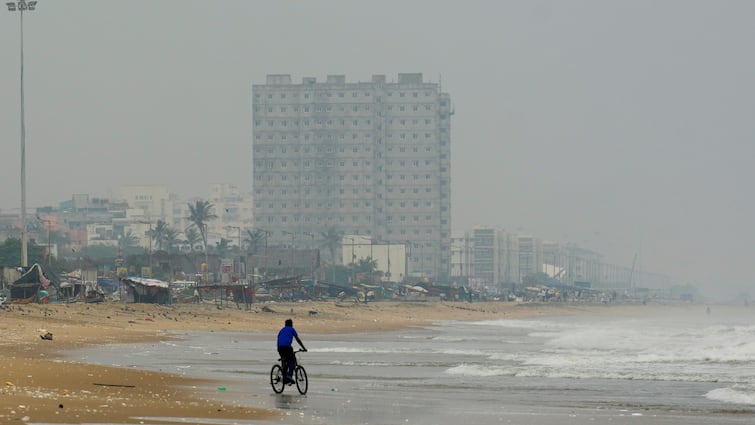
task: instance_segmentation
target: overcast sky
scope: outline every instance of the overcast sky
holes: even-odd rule
[[[345,74],[348,82],[368,81],[372,74],[385,74],[394,81],[398,72],[421,72],[450,94],[456,113],[452,118],[452,187],[454,235],[481,223],[601,251],[608,262],[630,266],[636,253],[639,267],[735,295],[743,290],[755,295],[754,261],[755,103],[755,1],[736,1],[436,1],[162,1],[39,0],[36,11],[24,15],[27,140],[28,207],[54,205],[78,192],[111,197],[127,184],[163,184],[182,196],[207,196],[209,182],[229,182],[251,191],[251,87],[273,72],[324,79],[327,74]],[[0,11],[0,117],[2,212],[19,210],[19,15]]]

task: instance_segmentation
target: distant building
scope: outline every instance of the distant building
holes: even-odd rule
[[[172,204],[171,195],[167,187],[163,185],[135,185],[131,186],[123,186],[121,189],[121,198],[126,201],[130,208],[135,209],[143,209],[145,217],[149,217],[156,221],[159,219],[172,224],[170,219],[171,215]]]
[[[547,275],[553,281],[565,282],[568,277],[569,252],[564,246],[557,242],[544,240],[541,245],[542,246],[543,264],[541,271]]]
[[[330,229],[345,234],[367,236],[376,244],[406,244],[411,254],[408,267],[408,274],[445,278],[449,275],[451,226],[450,117],[453,113],[449,95],[441,92],[440,84],[423,81],[422,74],[398,74],[398,82],[388,82],[384,75],[374,75],[369,82],[346,83],[344,75],[329,75],[324,83],[305,77],[301,83],[293,83],[290,75],[268,75],[266,84],[253,86],[253,187],[255,225],[269,232],[270,243],[280,246],[307,244],[308,233],[316,235],[318,246],[324,242],[322,235]]]
[[[520,235],[518,238],[518,257],[519,263],[518,282],[523,282],[525,277],[538,274],[542,272],[543,259],[542,242],[540,239],[532,236],[524,235]]]
[[[565,265],[566,270],[565,274],[567,283],[572,284],[575,282],[588,282],[593,286],[601,284],[602,278],[602,269],[604,268],[602,255],[593,251],[573,245],[567,245],[565,247],[567,258]]]
[[[506,285],[520,282],[518,236],[497,228],[484,226],[475,226],[465,241],[465,246],[471,246],[471,256],[467,267],[470,271],[470,275],[475,281],[488,287],[501,288]]]

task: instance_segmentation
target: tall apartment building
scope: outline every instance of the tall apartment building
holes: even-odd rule
[[[385,75],[374,75],[370,82],[346,83],[344,75],[329,75],[324,83],[305,77],[300,84],[292,82],[290,75],[268,75],[266,84],[253,86],[253,142],[254,176],[253,186],[255,225],[269,232],[269,243],[283,246],[290,245],[294,232],[294,245],[306,246],[308,235],[314,234],[319,243],[323,241],[322,234],[331,228],[343,234],[368,236],[376,243],[403,243],[410,247],[408,276],[431,276],[445,279],[449,273],[451,227],[450,188],[450,118],[452,111],[449,95],[441,92],[440,84],[423,81],[422,74],[398,74],[398,82],[387,82]]]
[[[508,284],[518,283],[520,278],[519,273],[519,252],[518,237],[501,229],[483,226],[476,226],[472,231],[470,239],[473,247],[472,264],[472,275],[479,281],[487,285],[500,288]]]
[[[526,276],[534,275],[543,271],[543,251],[541,239],[532,236],[522,235],[518,235],[518,247],[519,253],[518,257],[519,261],[518,281],[522,284]]]

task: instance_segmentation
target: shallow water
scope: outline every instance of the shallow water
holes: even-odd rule
[[[700,313],[683,313],[677,310],[636,318],[597,316],[576,316],[529,320],[499,320],[480,322],[443,322],[428,328],[377,334],[301,335],[310,352],[300,354],[311,380],[308,395],[300,396],[291,386],[281,395],[274,395],[269,385],[269,370],[276,357],[274,335],[265,333],[186,333],[183,340],[139,345],[102,347],[70,353],[73,360],[174,373],[217,380],[217,387],[207,387],[207,395],[229,402],[283,410],[286,415],[282,423],[321,424],[493,424],[506,423],[529,424],[635,423],[652,424],[752,424],[755,406],[755,310],[716,308],[708,315],[701,306]]]

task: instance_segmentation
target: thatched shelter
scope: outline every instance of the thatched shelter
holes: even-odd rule
[[[10,285],[10,291],[9,302],[30,302],[41,298],[45,298],[50,286],[57,291],[59,290],[59,280],[51,271],[47,270],[41,265],[36,263]]]
[[[168,304],[172,301],[168,282],[155,279],[133,276],[131,277],[125,277],[121,279],[121,286],[124,292],[123,298],[123,302],[138,303]]]

